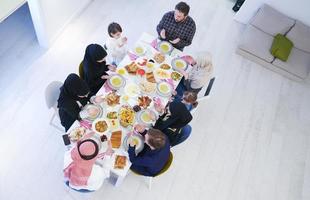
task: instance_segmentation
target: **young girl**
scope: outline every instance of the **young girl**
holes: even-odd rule
[[[108,59],[110,60],[112,64],[117,65],[120,63],[125,56],[127,51],[126,45],[127,43],[127,39],[126,37],[122,37],[122,30],[121,26],[117,23],[113,22],[114,23],[109,24],[108,29],[108,33],[110,37],[107,41],[106,44],[107,50],[110,58]]]

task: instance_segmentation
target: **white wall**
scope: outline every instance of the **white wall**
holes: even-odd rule
[[[36,32],[38,40],[41,46],[48,47],[54,42],[57,37],[65,27],[72,19],[75,16],[86,7],[91,0],[28,0],[28,3],[30,11]]]
[[[23,5],[26,1],[27,0],[0,0],[0,22],[2,21],[11,14],[17,9]]]
[[[310,0],[246,0],[240,9],[235,16],[235,20],[245,24],[248,23],[251,18],[259,8],[262,4],[266,3],[283,13],[295,19],[298,19],[306,24],[310,26]]]

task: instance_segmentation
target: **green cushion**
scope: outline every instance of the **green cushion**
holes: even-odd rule
[[[274,38],[270,51],[271,54],[275,57],[283,61],[287,61],[289,55],[293,46],[293,44],[288,38],[281,34],[277,34]]]

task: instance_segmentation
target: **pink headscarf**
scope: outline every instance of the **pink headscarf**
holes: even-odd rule
[[[92,135],[88,134],[87,133],[84,140],[78,143],[78,145],[72,149],[71,153],[71,157],[73,161],[65,170],[64,168],[64,175],[69,181],[69,183],[75,186],[82,186],[86,185],[92,170],[92,168],[98,156],[98,150],[96,154],[96,146],[92,141],[86,140]],[[88,160],[83,159],[84,156],[90,156],[90,159]],[[92,158],[91,154],[95,156]]]

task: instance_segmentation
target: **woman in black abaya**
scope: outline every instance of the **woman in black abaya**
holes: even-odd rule
[[[75,120],[79,120],[81,119],[79,115],[80,112],[82,107],[87,104],[88,100],[89,88],[85,81],[79,78],[79,76],[75,74],[70,74],[66,79],[63,85],[60,89],[60,95],[58,101],[59,115],[61,120],[61,124],[65,127],[66,131],[71,127]]]

